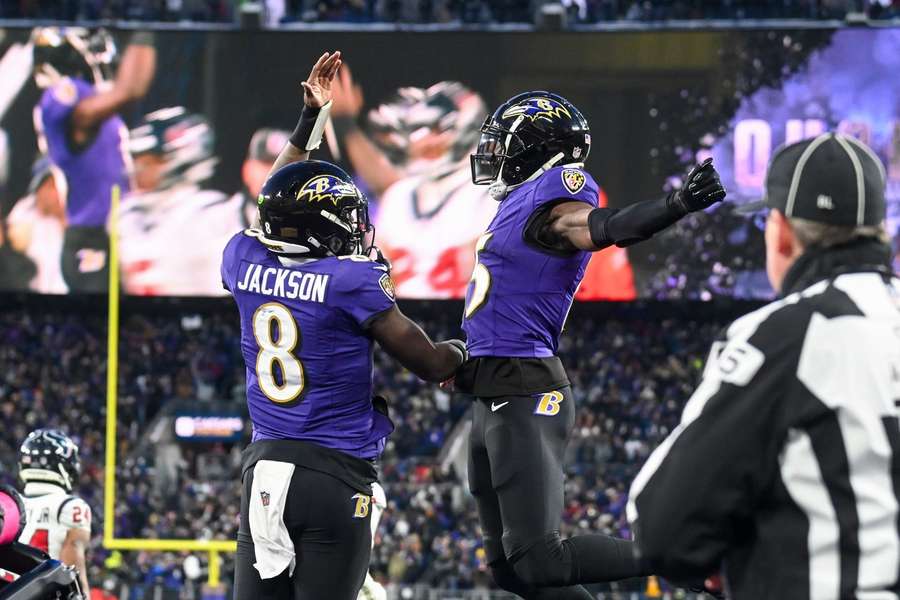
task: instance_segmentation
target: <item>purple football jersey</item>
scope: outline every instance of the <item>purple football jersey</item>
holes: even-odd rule
[[[46,142],[45,150],[53,163],[61,169],[67,180],[66,210],[68,226],[105,226],[109,212],[112,186],[116,184],[121,186],[123,194],[128,190],[128,184],[124,151],[127,129],[123,121],[117,114],[104,120],[92,141],[84,148],[74,152],[68,140],[69,118],[78,102],[97,93],[95,87],[81,79],[64,78],[44,92],[34,114],[36,127]]]
[[[373,341],[366,330],[372,319],[395,305],[392,281],[384,266],[361,256],[292,261],[271,252],[249,230],[235,235],[225,247],[221,269],[223,284],[234,296],[241,318],[241,347],[246,365],[247,400],[253,427],[253,441],[268,439],[291,439],[308,441],[365,459],[376,458],[383,450],[386,436],[394,429],[390,419],[373,408]]]
[[[580,201],[597,207],[599,189],[592,177],[582,169],[570,167],[556,167],[513,190],[502,202],[493,220],[478,243],[478,259],[467,292],[463,328],[467,335],[467,346],[471,356],[546,358],[556,354],[561,331],[590,257],[590,252],[577,251],[569,255],[549,254],[525,242],[524,233],[530,217],[541,205],[562,200]]]

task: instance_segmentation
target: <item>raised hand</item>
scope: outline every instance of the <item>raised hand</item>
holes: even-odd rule
[[[715,168],[712,163],[712,158],[708,158],[702,163],[692,168],[686,178],[682,187],[669,196],[669,201],[673,203],[685,214],[705,209],[726,197],[726,191]]]
[[[325,52],[313,66],[307,80],[300,83],[304,91],[304,103],[311,108],[320,108],[332,99],[332,83],[342,63],[340,50],[332,53]]]

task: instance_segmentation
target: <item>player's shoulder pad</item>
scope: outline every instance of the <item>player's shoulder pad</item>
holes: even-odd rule
[[[560,166],[549,169],[540,177],[537,188],[539,200],[543,201],[550,200],[569,199],[588,202],[597,205],[599,196],[599,187],[591,175],[581,167],[575,166]]]
[[[378,288],[392,301],[397,300],[394,285],[388,267],[368,257],[360,255],[346,255],[335,258],[337,264],[336,273],[337,286],[341,291],[349,293],[370,290]]]
[[[82,498],[75,496],[68,496],[61,504],[59,508],[58,521],[62,526],[68,529],[76,528],[90,531],[92,518],[91,510],[88,504]]]
[[[239,265],[241,260],[252,260],[264,256],[266,251],[264,245],[258,240],[258,236],[251,228],[240,232],[232,236],[226,244],[223,250],[222,261],[223,273],[227,272]]]
[[[68,77],[63,77],[50,88],[50,97],[55,103],[69,107],[74,106],[78,100],[79,96],[79,91],[74,80]]]

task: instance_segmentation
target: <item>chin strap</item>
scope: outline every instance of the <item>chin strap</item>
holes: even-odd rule
[[[528,178],[524,181],[518,184],[512,185],[508,185],[503,182],[501,176],[489,185],[488,192],[490,197],[496,201],[500,202],[512,191],[523,184],[534,180],[548,170],[554,167],[566,154],[560,152],[553,156]]]

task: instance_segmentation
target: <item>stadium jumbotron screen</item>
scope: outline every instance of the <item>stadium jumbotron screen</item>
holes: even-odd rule
[[[475,244],[497,209],[486,188],[471,184],[468,155],[473,151],[486,110],[517,89],[548,86],[581,106],[590,123],[593,143],[587,166],[603,189],[597,201],[616,207],[664,194],[695,157],[712,154],[733,202],[713,210],[710,218],[690,217],[649,243],[627,249],[612,248],[594,255],[577,299],[765,298],[772,295],[761,263],[748,261],[746,247],[762,245],[761,223],[733,213],[733,206],[760,196],[767,162],[776,146],[835,128],[868,142],[888,167],[890,234],[897,236],[900,212],[900,29],[831,31],[622,33],[601,36],[552,34],[440,33],[398,41],[380,34],[305,33],[300,40],[289,34],[160,32],[160,65],[147,95],[121,117],[130,133],[122,135],[123,193],[118,227],[122,289],[130,295],[224,296],[219,271],[222,247],[232,234],[255,224],[255,198],[272,161],[285,141],[299,103],[300,56],[326,45],[342,47],[348,68],[342,71],[323,145],[314,157],[336,161],[348,170],[368,196],[379,245],[393,264],[392,276],[400,298],[463,298],[472,271]],[[0,289],[53,294],[72,293],[65,268],[90,271],[101,267],[103,255],[83,251],[65,261],[66,230],[91,215],[101,228],[111,200],[93,182],[90,162],[79,181],[67,181],[61,170],[43,155],[45,121],[51,119],[33,79],[26,45],[30,29],[4,30],[0,74],[6,84],[0,103],[0,214],[4,223],[0,251]],[[691,51],[674,57],[667,50],[674,36],[690,36]],[[497,49],[489,62],[478,49]],[[404,69],[383,69],[397,60]],[[438,55],[425,47],[446,47]],[[124,45],[128,36],[113,34]],[[639,46],[639,60],[629,60]]]

